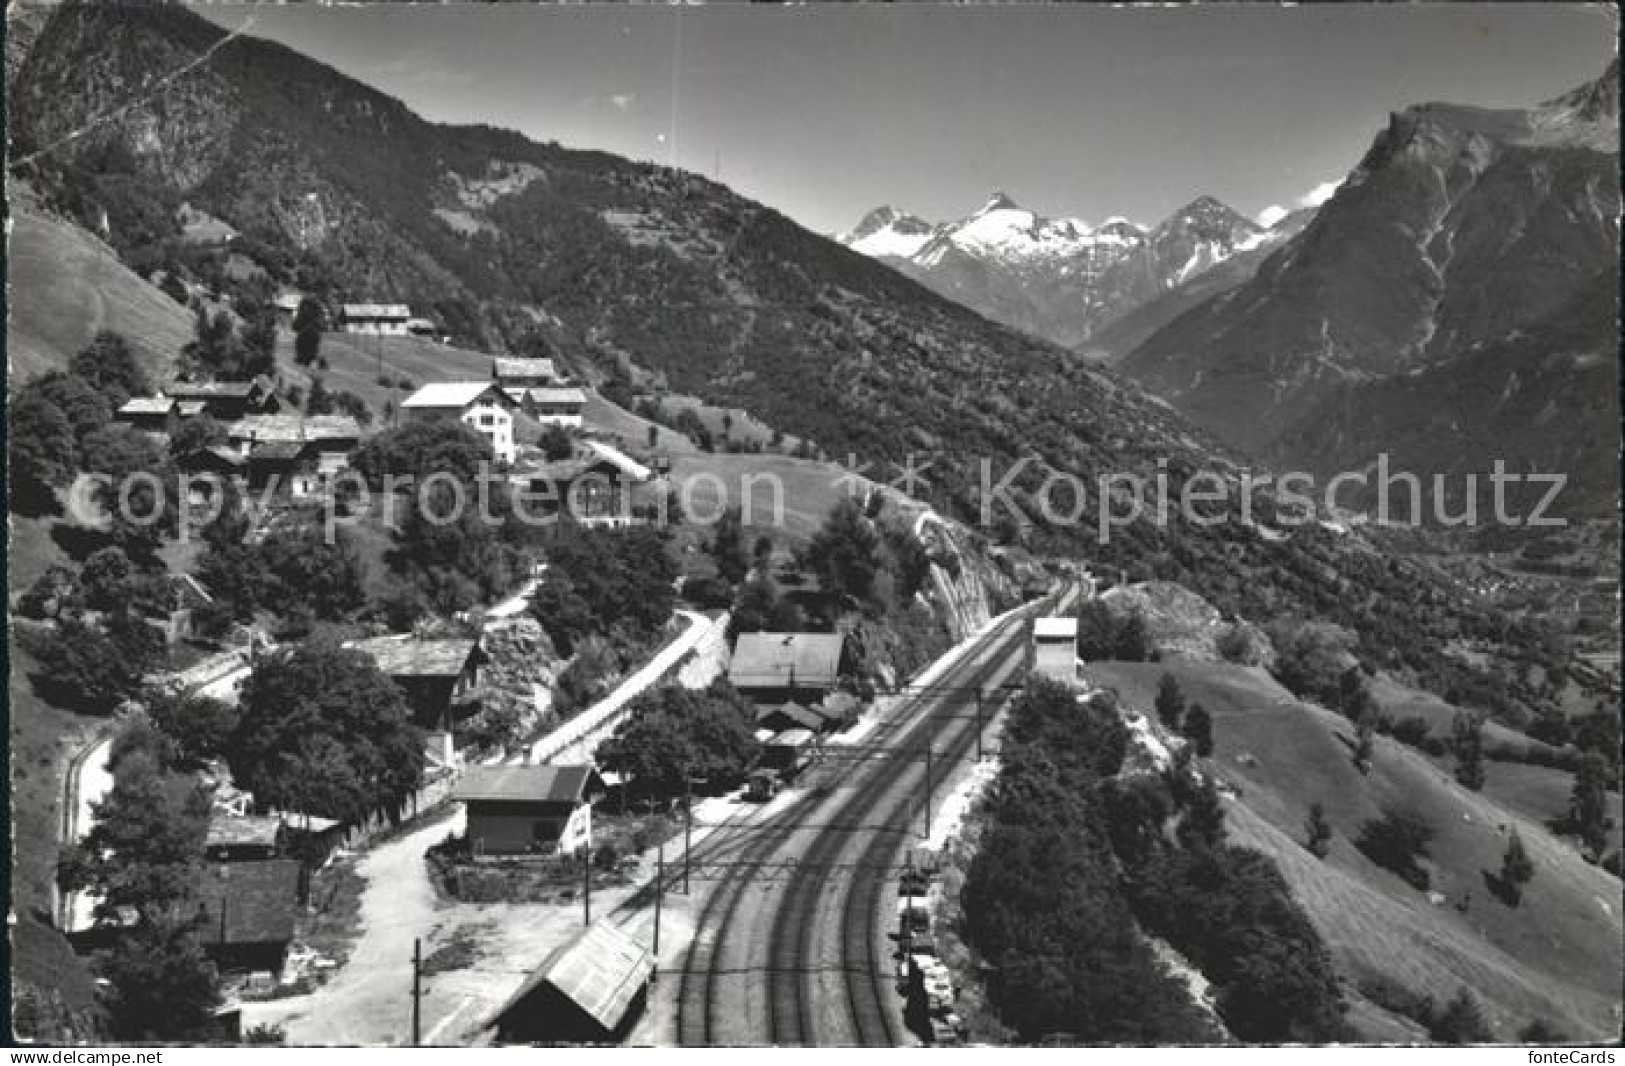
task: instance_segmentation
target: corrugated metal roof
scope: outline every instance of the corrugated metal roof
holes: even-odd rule
[[[488,392],[502,397],[502,404],[511,404],[511,399],[500,389],[489,381],[432,382],[423,386],[400,404],[401,408],[465,408]]]
[[[729,681],[738,688],[832,688],[837,678],[844,639],[842,634],[754,632],[740,634],[729,667]]]
[[[580,802],[596,771],[591,765],[545,764],[532,766],[481,766],[469,768],[451,796],[459,801]]]
[[[608,920],[601,920],[586,930],[574,941],[558,950],[530,976],[510,1000],[497,1012],[493,1021],[498,1021],[543,983],[548,983],[576,1004],[607,1032],[616,1032],[640,990],[646,986],[654,970],[654,961],[648,951],[627,932]]]
[[[1033,636],[1038,639],[1075,639],[1077,632],[1077,619],[1073,617],[1044,617],[1033,620]]]

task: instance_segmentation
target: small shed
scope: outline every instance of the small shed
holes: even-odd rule
[[[1030,665],[1032,673],[1070,684],[1075,679],[1077,651],[1077,619],[1073,617],[1043,617],[1034,619],[1032,633],[1032,648]]]
[[[762,708],[756,713],[756,726],[777,732],[793,729],[803,729],[814,733],[822,731],[826,723],[826,719],[816,711],[791,701],[781,705]]]
[[[600,920],[552,954],[484,1026],[502,1043],[569,1044],[619,1043],[626,1039],[647,1001],[647,991],[655,971],[655,958],[624,929],[608,920]]]
[[[467,804],[467,837],[474,855],[574,854],[591,848],[591,804],[605,792],[605,784],[591,765],[552,764],[532,766],[481,766],[468,769],[450,798]]]

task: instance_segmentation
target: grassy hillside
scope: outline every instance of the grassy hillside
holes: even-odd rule
[[[1340,972],[1353,981],[1383,975],[1442,1004],[1465,983],[1482,999],[1499,1039],[1512,1040],[1523,1026],[1541,1016],[1571,1039],[1613,1039],[1618,1035],[1621,971],[1620,881],[1585,862],[1534,819],[1462,788],[1418,752],[1378,737],[1374,769],[1364,777],[1352,766],[1352,726],[1329,711],[1299,702],[1258,669],[1173,659],[1159,664],[1093,664],[1088,670],[1104,684],[1118,688],[1133,706],[1149,710],[1162,672],[1177,676],[1189,699],[1201,703],[1213,717],[1216,750],[1211,765],[1238,793],[1237,801],[1226,804],[1233,838],[1274,856],[1337,959]],[[1433,889],[1446,897],[1440,905],[1365,858],[1349,840],[1388,803],[1420,811],[1434,826]],[[1497,871],[1510,828],[1516,827],[1538,869],[1519,908],[1508,908],[1487,890],[1484,874]],[[1301,847],[1306,810],[1319,801],[1337,834],[1323,862]]]
[[[125,335],[155,378],[165,376],[174,356],[192,335],[192,317],[186,309],[129,270],[110,248],[79,227],[38,210],[24,186],[8,182],[14,213],[8,253],[8,285],[7,348],[12,380],[24,380],[47,370],[64,368],[71,356],[86,346],[98,330],[109,329]]]

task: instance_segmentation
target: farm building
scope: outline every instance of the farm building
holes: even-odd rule
[[[479,685],[479,666],[484,662],[484,655],[477,640],[470,638],[424,638],[413,635],[384,636],[355,642],[349,646],[372,657],[380,669],[405,693],[416,723],[430,732],[430,742],[442,762],[448,764],[452,761],[458,712]]]
[[[174,382],[166,392],[181,403],[201,405],[199,411],[222,421],[230,421],[252,414],[277,414],[282,406],[272,380],[262,375],[249,382]]]
[[[582,426],[587,394],[580,388],[573,386],[552,386],[530,389],[524,403],[526,411],[539,422],[573,428]]]
[[[251,489],[259,490],[271,485],[279,493],[301,498],[317,494],[323,483],[320,466],[321,455],[315,442],[307,441],[272,441],[254,445],[245,458],[246,481]]]
[[[459,420],[486,438],[497,462],[512,464],[517,456],[514,433],[514,403],[507,393],[490,382],[479,381],[433,383],[423,386],[401,403],[400,410],[407,421]]]
[[[313,459],[317,478],[321,481],[329,480],[346,467],[349,456],[358,445],[361,435],[359,423],[352,417],[344,415],[259,414],[246,416],[227,426],[228,443],[247,461],[258,447],[269,444],[297,444],[308,448],[308,453]]]
[[[168,433],[179,418],[179,403],[172,397],[161,394],[156,396],[131,398],[112,415],[115,421],[129,425],[136,429],[152,433]]]
[[[591,803],[603,794],[605,784],[591,765],[542,765],[534,766],[482,766],[469,769],[451,796],[467,805],[467,837],[474,855],[527,854],[574,854],[591,847]]]
[[[523,503],[534,514],[566,512],[579,522],[591,525],[629,525],[632,519],[631,488],[652,477],[652,471],[611,446],[595,441],[583,441],[578,455],[568,459],[527,464],[509,479],[524,494]]]
[[[492,378],[516,403],[523,403],[533,390],[545,389],[564,384],[551,358],[520,358],[498,357],[493,360]]]
[[[599,1044],[624,1041],[645,1005],[656,962],[648,950],[614,922],[601,920],[552,954],[486,1024],[485,1033],[500,1043]]]
[[[290,858],[269,859],[205,864],[198,887],[200,928],[199,937],[208,953],[224,971],[280,971],[294,931],[299,906],[300,862]]]
[[[296,316],[303,297],[297,293],[284,293],[274,297],[273,305],[278,327],[286,329],[290,329]]]
[[[793,729],[803,729],[816,733],[824,730],[826,719],[816,711],[793,702],[780,705],[762,708],[758,710],[755,724],[758,729],[768,729],[776,732]]]
[[[729,681],[738,691],[760,702],[816,702],[833,690],[841,671],[845,639],[843,634],[758,632],[740,634],[729,667]]]
[[[286,835],[284,823],[279,816],[239,816],[217,812],[211,818],[205,838],[205,858],[212,862],[229,862],[278,858],[282,851]]]
[[[1076,675],[1077,639],[1077,619],[1073,617],[1047,617],[1034,619],[1032,634],[1031,672],[1066,683],[1072,683]]]
[[[406,335],[412,315],[409,307],[404,304],[357,303],[343,305],[340,318],[342,332],[354,334],[394,335]]]

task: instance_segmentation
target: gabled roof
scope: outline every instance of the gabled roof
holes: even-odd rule
[[[234,440],[252,440],[257,442],[313,440],[320,441],[358,440],[362,434],[359,424],[352,416],[342,415],[257,414],[245,416],[227,426],[228,438]]]
[[[513,401],[498,387],[490,381],[457,381],[425,384],[400,404],[401,408],[439,408],[464,409],[488,393],[501,397],[502,404],[511,406]]]
[[[802,728],[816,731],[821,729],[825,723],[825,717],[816,711],[795,703],[787,703],[780,706],[768,707],[758,710],[756,717],[757,723],[765,723],[775,720],[791,722]]]
[[[478,651],[478,641],[472,638],[420,638],[413,636],[392,635],[353,642],[347,646],[371,656],[383,673],[392,677],[455,677],[461,674]]]
[[[267,387],[263,380],[242,382],[175,382],[169,388],[169,394],[177,398],[206,400],[216,398],[246,399],[257,391],[264,391]]]
[[[149,397],[134,397],[121,406],[117,413],[123,415],[166,415],[175,409],[176,402],[172,397],[160,395]]]
[[[293,937],[298,909],[297,895],[300,862],[293,859],[261,860],[205,863],[202,869],[197,895],[203,920],[198,935],[203,944],[248,944],[285,942]]]
[[[632,1005],[653,974],[655,963],[648,951],[626,931],[609,920],[602,919],[583,932],[576,940],[559,948],[532,974],[487,1025],[496,1024],[543,983],[550,984],[608,1032],[613,1033],[620,1027]]]
[[[280,309],[292,311],[296,311],[305,297],[296,293],[288,293],[276,296],[273,301],[274,306]]]
[[[766,746],[781,748],[789,747],[796,748],[804,747],[812,743],[816,735],[815,730],[803,727],[797,727],[783,730],[766,741]]]
[[[589,452],[597,459],[611,463],[625,475],[639,482],[647,480],[652,476],[652,471],[647,467],[637,462],[612,446],[597,440],[588,440],[584,443]]]
[[[206,412],[206,402],[201,400],[183,400],[178,403],[177,408],[180,415],[187,418],[194,417]]]
[[[234,816],[217,813],[210,820],[205,840],[205,847],[236,846],[255,846],[272,847],[276,846],[283,824],[279,817],[263,816]]]
[[[305,454],[311,442],[301,441],[283,441],[279,440],[256,444],[247,456],[250,463],[277,462],[288,462],[295,461]]]
[[[524,379],[540,377],[556,381],[558,377],[553,360],[545,357],[527,358],[496,357],[493,361],[493,377],[500,381],[509,378],[519,378]]]
[[[843,634],[754,632],[740,634],[729,666],[729,680],[736,688],[801,688],[832,689],[837,679],[844,638]]]
[[[573,386],[546,386],[542,387],[533,387],[528,390],[529,399],[539,404],[572,404],[585,405],[587,397],[585,392],[581,388]]]
[[[596,776],[596,770],[591,765],[566,765],[547,764],[531,766],[478,766],[467,770],[451,796],[452,800],[575,803],[582,802],[589,784]]]
[[[409,319],[411,315],[409,306],[404,304],[357,303],[342,305],[342,317],[347,320],[364,319]]]

